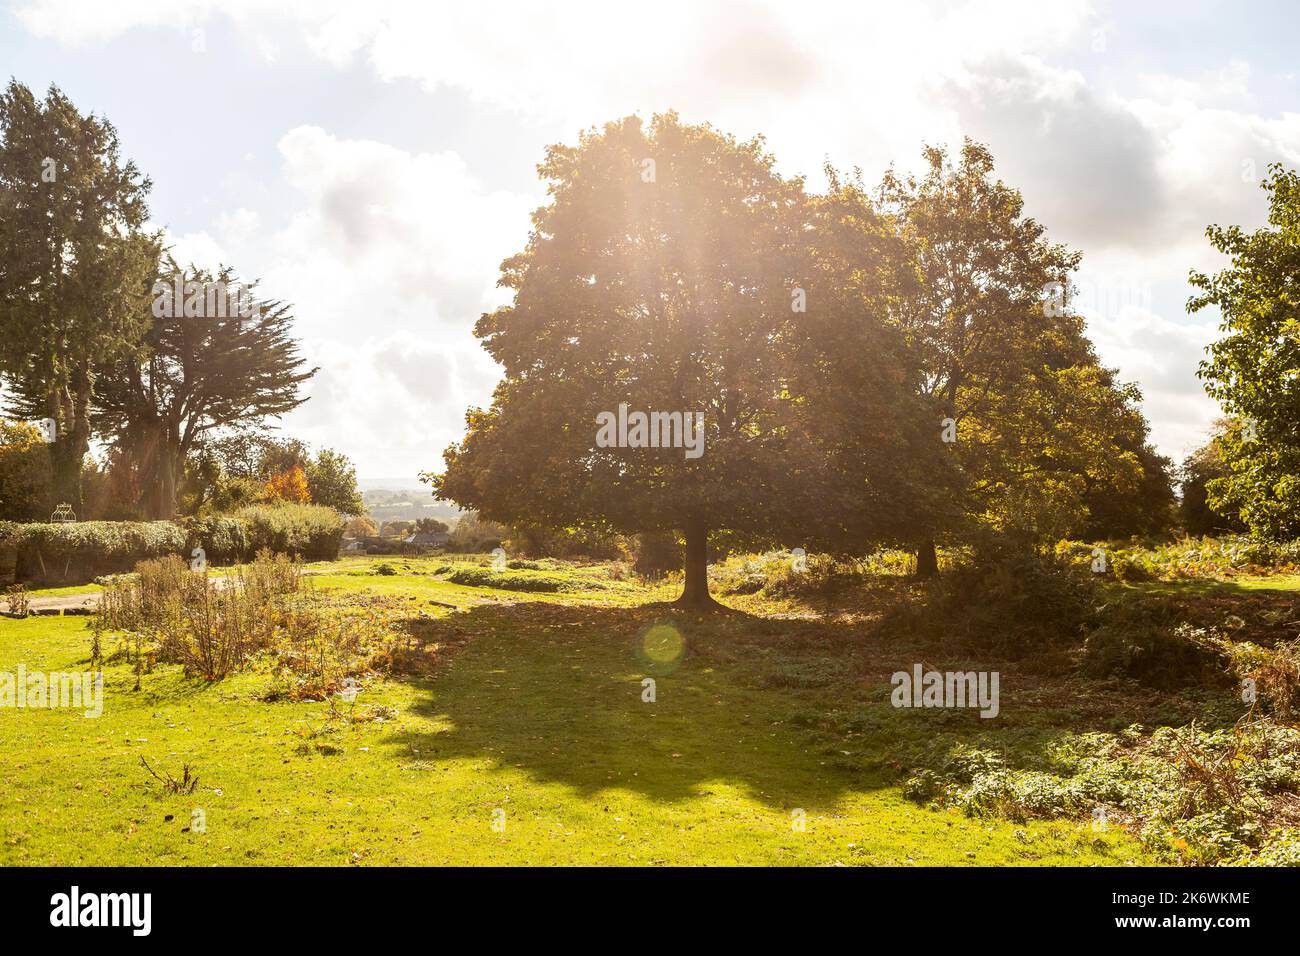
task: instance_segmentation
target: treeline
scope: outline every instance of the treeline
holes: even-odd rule
[[[444,471],[428,475],[437,496],[512,526],[681,536],[686,556],[684,604],[706,606],[708,542],[719,534],[837,553],[860,554],[884,544],[912,548],[922,575],[936,570],[936,543],[1029,548],[1064,537],[1096,538],[1162,532],[1174,518],[1170,463],[1151,448],[1138,390],[1101,365],[1071,305],[1080,253],[1050,241],[1042,225],[1024,215],[1021,194],[996,178],[989,150],[968,140],[957,154],[927,147],[919,177],[890,172],[875,188],[829,167],[824,193],[778,173],[762,139],[745,142],[668,113],[645,124],[633,116],[584,133],[576,146],[553,146],[539,168],[550,195],[525,248],[504,262],[499,284],[513,292],[511,303],[479,319],[475,333],[506,372],[489,409],[470,409],[466,438],[446,451]],[[688,425],[702,415],[701,453],[665,428],[651,440],[625,425],[638,413],[680,414]]]
[[[226,266],[214,273],[176,263],[148,223],[149,178],[122,156],[116,131],[104,118],[81,114],[55,86],[40,100],[24,85],[12,80],[0,96],[0,368],[11,421],[0,427],[0,518],[48,520],[54,506],[66,504],[76,517],[169,519],[269,501],[312,502],[347,512],[363,511],[350,461],[328,448],[313,455],[299,442],[266,438],[268,423],[305,402],[298,390],[317,370],[306,368],[291,333],[292,305],[265,295]],[[99,461],[87,456],[93,440],[105,450]]]

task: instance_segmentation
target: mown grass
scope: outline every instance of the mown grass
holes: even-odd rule
[[[774,617],[783,607],[751,595],[730,602],[739,609],[709,619],[682,615],[661,603],[673,590],[631,584],[574,593],[528,593],[447,583],[435,571],[444,560],[389,557],[312,566],[314,587],[333,592],[397,595],[434,617],[441,636],[464,644],[431,678],[372,679],[352,703],[272,703],[257,699],[271,678],[259,668],[213,683],[185,679],[176,666],[157,666],[133,693],[135,674],[125,661],[105,667],[105,713],[96,720],[68,710],[0,710],[0,862],[7,864],[474,864],[1119,865],[1153,860],[1121,831],[1094,833],[1086,820],[1014,823],[925,808],[902,796],[903,772],[912,757],[955,740],[1031,749],[1073,730],[1123,723],[1163,707],[1177,720],[1184,703],[1160,696],[1135,700],[1113,685],[1050,683],[1014,671],[1003,676],[1003,721],[982,721],[972,712],[894,710],[888,703],[888,673],[911,666],[916,651],[891,645],[858,622]],[[86,670],[90,635],[85,618],[0,619],[0,670]],[[193,796],[167,795],[140,763],[178,776],[186,763],[201,777]],[[194,809],[204,810],[206,833],[187,832]],[[594,573],[589,566],[545,571],[580,579]],[[643,678],[657,681],[655,703],[642,702]],[[385,562],[400,573],[372,573]]]

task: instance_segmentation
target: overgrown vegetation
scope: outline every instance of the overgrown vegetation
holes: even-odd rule
[[[925,592],[892,608],[884,625],[890,632],[911,637],[953,651],[983,653],[1005,658],[1046,657],[1080,644],[1094,619],[1101,598],[1091,577],[1048,556],[1013,552],[960,563],[932,582]]]
[[[186,562],[175,556],[140,563],[136,574],[113,582],[104,588],[95,622],[97,632],[115,632],[147,642],[136,648],[135,655],[181,665],[187,675],[193,674],[208,680],[219,680],[240,669],[251,656],[274,645],[278,634],[289,631],[293,622],[290,597],[298,591],[301,582],[298,566],[284,557],[264,553],[249,566],[237,567],[221,579],[192,571]]]
[[[339,691],[348,680],[363,681],[381,673],[421,673],[431,670],[443,645],[430,638],[431,617],[397,599],[371,598],[340,601],[305,586],[299,561],[264,551],[251,564],[234,567],[220,577],[194,571],[176,556],[140,563],[135,574],[106,582],[93,624],[95,649],[118,642],[113,658],[130,660],[138,672],[150,672],[157,663],[180,665],[185,675],[216,682],[255,665],[273,676],[273,685],[262,695],[265,699],[322,700]]]
[[[904,789],[911,799],[958,808],[973,816],[993,816],[1019,821],[1065,817],[1085,821],[1096,829],[1119,828],[1137,835],[1143,843],[1168,862],[1202,864],[1265,862],[1300,866],[1300,768],[1300,731],[1267,718],[1246,717],[1234,728],[1209,731],[1193,725],[1146,730],[1136,725],[1122,732],[1069,735],[1048,747],[1037,767],[1013,767],[1002,752],[971,746],[956,746],[932,767],[911,774]]]
[[[1185,538],[1159,542],[1091,543],[1064,541],[1057,544],[1055,554],[1078,567],[1090,567],[1097,558],[1098,551],[1104,554],[1106,565],[1105,575],[1123,581],[1135,581],[1230,578],[1238,576],[1300,571],[1300,541],[1272,542],[1231,535],[1224,537]]]

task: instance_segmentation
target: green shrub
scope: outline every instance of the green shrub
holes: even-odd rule
[[[1125,552],[1117,552],[1108,563],[1109,570],[1117,580],[1128,582],[1144,582],[1156,580],[1161,577],[1161,567],[1151,554],[1143,552]]]
[[[920,636],[953,649],[969,651],[989,651],[1010,656],[1021,656],[1077,644],[1094,619],[1099,598],[1096,583],[1086,574],[1051,556],[1011,550],[957,565],[929,584],[929,601],[922,606],[911,600],[892,611],[888,628],[918,632]]]
[[[202,547],[209,564],[228,564],[251,560],[261,550],[301,556],[312,561],[337,558],[343,527],[342,518],[331,509],[315,505],[277,504],[253,506],[234,516],[210,516],[177,523],[166,521],[142,522],[97,521],[60,523],[0,524],[0,572],[4,572],[11,561],[15,580],[48,584],[68,584],[86,582],[101,576],[130,572],[138,562],[173,555],[189,560],[194,548]]]
[[[763,593],[775,597],[832,596],[847,589],[864,583],[869,572],[854,560],[839,559],[823,554],[799,556],[786,552],[779,552],[775,565],[770,565],[770,571]]]
[[[344,532],[344,519],[331,508],[317,505],[290,503],[278,503],[251,506],[240,511],[236,516],[243,522],[249,549],[256,553],[265,550],[299,556],[307,560],[332,560],[337,557]]]
[[[733,555],[710,566],[709,575],[711,588],[721,595],[762,593],[772,597],[799,597],[814,596],[827,597],[852,586],[862,584],[868,573],[864,566],[855,561],[839,559],[823,554],[807,555],[790,551],[776,551],[758,555]]]
[[[537,561],[529,560],[514,559],[507,562],[507,568],[515,570],[543,570],[544,566]]]
[[[708,569],[710,589],[721,595],[752,594],[760,592],[767,585],[770,575],[777,573],[774,567],[780,560],[777,554],[759,555],[733,555],[724,560],[711,563]]]
[[[448,550],[463,553],[488,552],[500,546],[508,531],[504,525],[482,519],[474,511],[467,511],[460,517],[451,532]]]
[[[376,535],[366,537],[362,539],[364,553],[368,555],[399,555],[408,553],[413,549],[400,539],[386,538]]]
[[[12,581],[15,577],[17,558],[17,546],[20,540],[19,528],[22,526],[12,521],[0,521],[0,581]]]
[[[611,586],[589,574],[581,576],[575,574],[563,575],[554,571],[529,570],[525,568],[497,570],[490,566],[485,567],[466,563],[459,563],[454,566],[444,566],[437,571],[440,575],[445,571],[447,581],[461,585],[530,592],[562,592],[606,590]]]
[[[579,558],[594,560],[614,560],[625,556],[624,542],[619,536],[584,528],[553,529],[535,525],[514,525],[500,542],[508,551],[536,557]]]
[[[39,428],[32,423],[0,419],[0,510],[6,518],[17,521],[31,521],[43,519],[49,515],[53,507],[49,501],[51,482],[50,458],[44,437]]]

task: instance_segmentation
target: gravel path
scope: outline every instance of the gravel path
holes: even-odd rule
[[[29,598],[29,613],[37,615],[90,614],[100,601],[100,591],[91,593],[55,596],[36,596]]]
[[[29,609],[31,614],[40,615],[81,614],[89,614],[97,607],[102,591],[89,593],[52,596],[33,596],[29,598]],[[314,570],[302,572],[305,576],[330,573],[329,571]],[[223,586],[224,578],[220,576],[214,576],[217,587]],[[13,616],[0,611],[0,616]]]

